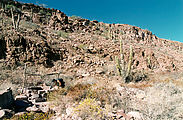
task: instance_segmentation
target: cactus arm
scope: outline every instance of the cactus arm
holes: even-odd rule
[[[20,14],[18,14],[18,18],[16,22],[16,29],[20,28],[19,27],[20,18]]]
[[[120,62],[118,58],[119,57],[115,57],[116,63],[116,68],[119,75],[119,76],[123,75],[121,73],[121,69]]]
[[[13,8],[11,8],[11,12],[13,25],[15,29],[16,29],[14,17],[13,10]]]
[[[126,76],[127,77],[130,75],[132,63],[133,57],[133,49],[131,45],[130,48],[130,52],[128,65],[127,69]]]

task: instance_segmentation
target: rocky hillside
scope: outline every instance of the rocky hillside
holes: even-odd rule
[[[66,86],[70,86],[80,84],[88,84],[92,85],[97,84],[98,86],[113,87],[117,89],[116,85],[120,85],[120,90],[117,90],[117,95],[119,91],[125,92],[122,86],[134,87],[142,89],[152,86],[155,81],[167,81],[168,78],[163,76],[171,73],[171,77],[175,83],[181,85],[183,84],[180,80],[182,77],[181,71],[183,70],[183,43],[168,40],[159,38],[151,32],[138,27],[125,24],[107,24],[94,20],[92,21],[75,16],[68,16],[59,10],[47,8],[29,3],[21,3],[10,0],[0,0],[0,72],[0,83],[4,83],[8,86],[20,86],[25,76],[23,76],[24,72],[24,65],[27,64],[27,73],[31,75],[27,77],[27,84],[31,85],[40,82],[48,82],[56,76],[45,77],[45,74],[54,73],[59,73],[60,77],[62,77],[66,83]],[[140,82],[131,84],[121,83],[121,78],[118,74],[118,70],[116,67],[117,62],[115,58],[120,58],[120,40],[122,45],[125,66],[127,66],[131,57],[131,69],[130,74],[132,77],[129,82]],[[150,99],[154,93],[148,92],[152,89],[146,89],[143,94],[144,96],[146,91],[149,96],[143,99]],[[149,103],[147,107],[152,107],[155,103]],[[71,90],[68,95],[71,96],[75,93]],[[147,114],[158,117],[152,112]],[[131,55],[130,46],[132,46],[133,50]],[[154,87],[162,86],[158,84]],[[161,91],[165,94],[166,90]],[[1,86],[2,90],[5,86]],[[124,99],[122,95],[120,99]],[[153,87],[152,90],[156,91]],[[140,91],[136,90],[135,93]],[[134,91],[130,89],[132,93]],[[85,88],[80,87],[84,90]]]
[[[69,17],[59,10],[51,9],[38,6],[31,4],[22,4],[12,1],[6,1],[1,3],[1,39],[0,59],[5,59],[10,64],[16,65],[21,64],[26,62],[30,62],[33,64],[44,64],[46,68],[54,66],[54,61],[63,60],[70,64],[74,63],[74,59],[79,59],[84,63],[91,65],[93,58],[89,58],[90,61],[87,60],[87,54],[91,55],[91,57],[98,55],[103,59],[107,61],[113,61],[115,56],[119,54],[119,40],[123,41],[125,52],[125,59],[129,58],[128,57],[129,46],[132,45],[134,50],[133,69],[144,69],[148,71],[159,72],[159,71],[168,72],[182,70],[182,61],[181,56],[183,44],[178,42],[175,42],[159,38],[147,30],[144,30],[138,27],[133,26],[124,24],[107,24],[96,21],[91,21],[74,16]],[[18,23],[18,28],[13,27],[12,14],[14,19],[15,23]]]

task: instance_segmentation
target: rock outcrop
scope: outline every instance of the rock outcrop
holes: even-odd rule
[[[10,64],[20,64],[24,62],[29,62],[37,64],[43,64],[46,66],[53,65],[52,61],[62,59],[61,55],[62,53],[59,54],[56,50],[52,49],[49,45],[48,42],[43,39],[36,41],[37,40],[28,39],[19,34],[12,34],[14,35],[9,35],[5,37],[4,36],[1,40],[3,44],[2,45],[0,53],[1,58],[6,58]]]

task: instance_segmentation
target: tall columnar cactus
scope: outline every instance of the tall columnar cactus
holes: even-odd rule
[[[152,66],[151,61],[151,57],[152,56],[148,55],[147,60],[148,67],[151,69]]]
[[[33,8],[31,8],[31,20],[33,23]]]
[[[109,24],[108,33],[108,38],[114,40],[120,39],[119,38],[119,30],[115,28],[110,25]]]
[[[14,17],[13,8],[11,8],[12,21],[13,23],[14,29],[16,26],[15,25],[15,21]]]
[[[13,10],[13,8],[11,8],[11,13],[12,17],[13,27],[16,29],[14,30],[18,30],[19,26],[20,18],[20,14],[18,14],[18,17],[16,22],[15,20]]]
[[[1,7],[1,9],[4,9],[3,3],[0,3]]]
[[[16,29],[20,28],[19,27],[20,19],[20,14],[18,14],[18,18],[16,22]]]
[[[109,26],[108,35],[109,39],[112,39],[112,30],[111,26]]]
[[[123,49],[123,44],[121,39],[120,42],[120,52],[121,62],[118,57],[114,58],[116,59],[116,68],[118,73],[126,83],[128,81],[126,80],[130,77],[132,64],[133,60],[133,48],[131,45],[130,47],[129,60],[127,65],[125,66],[124,56]]]
[[[131,71],[132,62],[133,58],[133,49],[131,45],[130,47],[130,52],[128,65],[126,73],[126,77],[128,77],[130,75]]]
[[[5,11],[7,9],[7,5],[5,3],[4,8]]]
[[[123,51],[123,44],[121,39],[120,42],[120,53],[121,61],[121,65],[124,73],[125,67],[124,54]]]
[[[111,40],[115,39],[115,35],[114,28],[110,25],[109,24],[109,28],[108,35],[109,39],[113,39]]]
[[[120,64],[119,58],[117,56],[115,57],[116,63],[116,68],[119,75],[122,76],[122,68]]]

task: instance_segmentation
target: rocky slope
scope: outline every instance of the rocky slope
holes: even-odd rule
[[[157,82],[163,82],[167,79],[163,77],[173,73],[171,79],[174,84],[182,86],[181,80],[182,76],[181,72],[183,68],[182,54],[183,50],[183,43],[168,40],[159,38],[151,32],[147,30],[144,30],[138,27],[124,24],[108,24],[96,21],[96,20],[91,21],[89,20],[74,16],[69,17],[59,10],[47,8],[28,3],[19,3],[12,0],[0,1],[0,60],[1,69],[0,78],[0,83],[3,82],[7,84],[0,87],[2,89],[7,86],[11,87],[23,85],[21,84],[24,79],[24,64],[27,63],[27,81],[28,85],[37,84],[37,82],[47,82],[58,76],[52,73],[58,73],[66,82],[66,86],[71,86],[79,84],[84,84],[97,85],[97,88],[104,87],[111,89],[117,89],[116,85],[120,83],[120,87],[125,87],[123,86],[145,89],[144,94],[150,95],[143,99],[149,99],[153,96],[158,97],[149,92],[154,90],[154,86],[152,90],[144,88],[152,86]],[[128,64],[130,52],[129,54],[130,45],[134,46],[133,47],[132,73],[133,78],[132,80],[140,83],[125,84],[121,82],[121,77],[117,75],[115,56],[120,57],[120,40],[122,40],[124,53],[125,64]],[[152,111],[148,112],[148,116],[152,116],[155,118],[159,118]],[[153,108],[154,103],[153,102],[146,105]],[[119,94],[115,90],[114,94]],[[165,94],[166,90],[161,91]],[[183,98],[181,98],[174,99],[179,100]],[[160,100],[158,104],[162,104]],[[143,111],[141,107],[139,111]],[[162,119],[163,115],[159,115]],[[179,88],[174,88],[178,91]],[[123,97],[118,98],[123,100]],[[121,91],[124,88],[120,88]],[[112,83],[113,87],[110,86]]]
[[[9,0],[10,4],[6,9],[1,9],[1,14],[2,18],[8,18],[8,20],[2,19],[1,34],[1,46],[0,58],[5,58],[9,63],[18,64],[18,62],[30,62],[36,64],[53,64],[53,61],[65,59],[68,62],[74,62],[69,60],[70,57],[76,57],[80,54],[84,58],[84,53],[81,49],[85,49],[86,53],[102,55],[104,59],[111,58],[113,61],[115,56],[119,54],[119,40],[123,40],[125,52],[126,56],[128,56],[128,48],[130,44],[133,45],[134,51],[133,69],[142,69],[149,70],[154,72],[158,71],[169,71],[169,72],[181,70],[182,68],[182,61],[180,55],[182,51],[182,43],[161,39],[156,36],[151,32],[147,30],[144,30],[134,26],[122,24],[110,24],[100,23],[97,21],[90,21],[86,19],[68,17],[62,12],[58,10],[40,7],[32,4],[20,4]],[[16,21],[16,17],[20,14],[21,16],[18,30],[14,30],[12,25],[10,8],[15,5],[14,16]],[[80,61],[83,61],[85,64],[88,61],[84,59]],[[71,54],[80,53],[72,56]],[[53,58],[51,54],[55,56]],[[75,52],[73,53],[73,49]],[[128,57],[124,58],[127,59]]]

